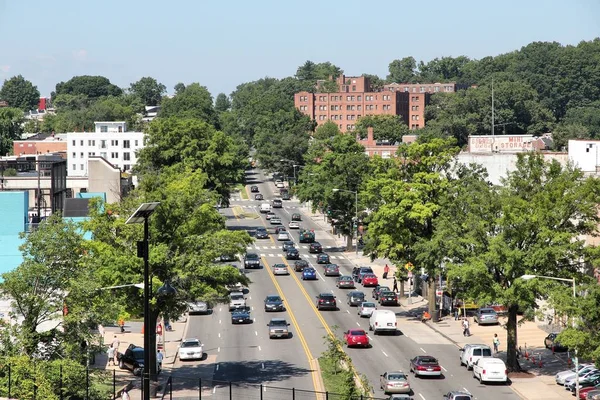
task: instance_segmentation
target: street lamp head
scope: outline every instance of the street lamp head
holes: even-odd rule
[[[142,203],[134,213],[130,216],[126,222],[126,224],[137,224],[142,223],[153,213],[160,203],[161,202],[150,202],[148,203]]]
[[[537,278],[537,275],[536,275],[527,274],[523,275],[519,278],[525,280],[529,280]]]
[[[164,282],[164,283],[157,291],[157,295],[162,296],[172,296],[176,294],[177,290],[172,286],[171,285],[169,281],[168,280]]]

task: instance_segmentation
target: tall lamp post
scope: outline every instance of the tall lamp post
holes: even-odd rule
[[[546,276],[536,275],[529,275],[527,274],[520,277],[521,279],[526,280],[537,279],[535,278],[554,280],[564,282],[568,282],[572,284],[572,292],[573,300],[575,303],[576,295],[576,283],[575,278],[562,278]],[[579,399],[579,393],[580,387],[579,382],[578,359],[577,348],[575,351],[575,369],[576,373],[575,378],[575,387],[576,391],[575,393],[576,399]],[[572,328],[575,329],[575,315],[572,318]]]
[[[144,259],[144,364],[142,381],[143,383],[143,400],[150,400],[150,371],[151,335],[155,335],[155,327],[151,326],[150,315],[150,291],[149,264],[149,218],[158,206],[160,202],[151,202],[149,203],[142,203],[134,213],[127,219],[126,224],[135,224],[144,223],[144,240],[137,242],[137,256]]]
[[[333,188],[332,191],[335,192],[346,192],[353,193],[355,196],[355,213],[356,233],[356,255],[358,255],[358,241],[359,233],[358,228],[359,230],[358,221],[358,191],[347,190],[345,189]]]

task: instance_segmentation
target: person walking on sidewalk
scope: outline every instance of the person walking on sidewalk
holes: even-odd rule
[[[493,340],[493,344],[494,354],[497,355],[499,351],[498,349],[499,349],[500,342],[497,334],[495,332]]]
[[[117,365],[118,359],[118,350],[120,343],[120,342],[116,335],[114,335],[114,338],[111,344],[111,348],[115,349],[114,350],[114,365]]]
[[[108,360],[108,365],[109,367],[112,363],[113,366],[116,365],[115,362],[115,349],[112,345],[108,348],[107,352]]]
[[[463,320],[462,324],[463,330],[463,335],[466,337],[470,336],[469,322],[467,318],[465,317]]]
[[[389,268],[388,264],[385,264],[383,276],[383,279],[387,279],[389,271],[390,268]]]
[[[393,281],[393,290],[394,292],[398,292],[398,285],[396,276],[394,276]]]

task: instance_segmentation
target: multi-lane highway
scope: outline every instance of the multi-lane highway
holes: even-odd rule
[[[350,328],[368,329],[368,319],[358,317],[355,307],[346,305],[346,289],[336,289],[334,277],[323,277],[322,266],[316,264],[316,255],[308,253],[308,245],[298,243],[298,231],[288,229],[301,254],[318,271],[318,281],[302,281],[299,274],[290,267],[290,276],[273,276],[270,267],[276,263],[288,263],[274,233],[267,239],[257,239],[247,250],[260,254],[264,269],[248,270],[248,276],[252,282],[246,295],[254,323],[246,325],[232,325],[227,306],[216,306],[212,315],[190,317],[187,337],[199,337],[205,345],[206,361],[179,363],[180,370],[189,374],[202,374],[204,379],[245,383],[258,383],[280,387],[313,390],[319,387],[314,364],[325,348],[324,336],[332,332],[341,337],[344,331]],[[359,373],[365,374],[375,389],[375,395],[383,398],[384,394],[379,388],[379,375],[386,371],[401,370],[408,372],[409,360],[417,355],[433,355],[439,359],[444,375],[443,379],[429,379],[409,378],[415,399],[427,400],[440,398],[450,390],[467,390],[480,400],[513,399],[519,398],[508,386],[482,385],[473,379],[471,371],[459,366],[458,348],[420,322],[410,317],[399,307],[387,307],[397,313],[399,332],[394,336],[370,336],[372,348],[346,349]],[[250,231],[264,225],[272,234],[274,229],[262,214],[258,213],[258,206],[265,201],[234,200],[229,208],[224,210],[230,229],[246,229]],[[350,275],[353,266],[336,247],[333,238],[312,221],[310,215],[302,214],[302,228],[315,230],[316,238],[331,257],[331,262],[339,265],[342,274]],[[248,171],[248,184],[258,186],[266,201],[278,197],[274,183],[258,170]],[[269,339],[266,323],[273,317],[282,317],[288,320],[293,337],[289,339]],[[315,297],[322,292],[330,292],[337,296],[339,311],[317,311]],[[264,312],[263,299],[270,294],[278,294],[283,298],[287,308],[285,312],[268,313]],[[286,228],[293,212],[303,213],[304,209],[296,201],[284,201],[284,208],[274,210]],[[371,288],[362,289],[359,284],[356,290],[363,290],[371,300]],[[227,390],[225,386],[214,390]]]

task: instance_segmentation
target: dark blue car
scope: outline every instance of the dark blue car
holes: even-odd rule
[[[246,307],[241,309],[236,310],[231,313],[232,323],[233,324],[242,324],[251,323],[252,321],[249,309],[250,308]]]
[[[302,280],[317,280],[317,276],[316,271],[314,268],[310,267],[306,267],[302,272]]]

